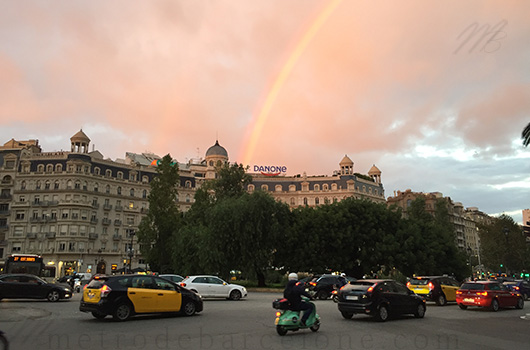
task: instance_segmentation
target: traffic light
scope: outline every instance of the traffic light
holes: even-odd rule
[[[503,264],[500,264],[501,269],[503,266]]]

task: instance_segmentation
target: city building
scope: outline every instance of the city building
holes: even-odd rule
[[[461,202],[453,202],[450,197],[445,197],[442,193],[438,192],[425,193],[421,192],[413,192],[409,189],[403,192],[399,191],[395,192],[393,197],[387,198],[387,205],[390,206],[394,205],[402,209],[403,216],[408,218],[407,208],[411,205],[412,201],[420,197],[425,198],[425,208],[427,212],[434,216],[436,206],[436,202],[442,200],[447,204],[448,213],[450,217],[450,222],[454,225],[455,238],[457,247],[465,251],[470,255],[475,255],[479,256],[480,246],[480,239],[478,233],[477,223],[484,222],[490,217],[473,207],[465,209]]]
[[[156,162],[162,158],[150,153],[126,153],[126,159],[113,161],[105,158],[98,150],[90,150],[90,138],[81,130],[71,137],[70,151],[43,152],[37,140],[21,141],[11,140],[0,147],[0,263],[4,262],[7,255],[14,253],[32,253],[42,255],[46,264],[56,267],[56,275],[61,276],[73,271],[107,273],[127,267],[138,268],[148,267],[139,252],[135,233],[142,218],[148,212],[148,198],[151,180],[157,176]],[[206,151],[206,159],[193,159],[186,163],[179,163],[180,184],[177,201],[182,212],[191,208],[196,190],[206,178],[215,178],[214,166],[228,158],[226,151],[217,143]]]
[[[247,192],[252,192],[255,190],[262,190],[268,192],[276,199],[286,203],[292,208],[303,206],[309,206],[313,207],[334,202],[338,202],[346,198],[352,197],[359,199],[366,199],[380,203],[385,203],[385,198],[383,185],[381,182],[381,172],[374,164],[369,171],[367,176],[353,171],[353,162],[346,154],[339,164],[339,170],[333,172],[333,175],[327,176],[308,176],[305,172],[303,175],[287,176],[269,176],[268,174],[256,173],[252,173],[252,183],[248,185]]]

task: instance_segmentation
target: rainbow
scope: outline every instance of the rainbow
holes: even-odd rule
[[[240,158],[242,164],[249,165],[253,156],[268,116],[282,88],[302,54],[315,36],[342,1],[343,0],[330,0],[319,13],[315,20],[312,21],[311,24],[302,37],[297,43],[270,88],[262,105],[258,109],[247,128],[246,135],[239,153],[244,155]]]

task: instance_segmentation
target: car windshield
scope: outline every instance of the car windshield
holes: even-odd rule
[[[426,285],[430,282],[429,281],[428,279],[420,279],[414,278],[410,280],[410,283],[414,285]]]
[[[512,282],[505,282],[502,284],[507,285],[515,285],[519,283],[514,281]]]
[[[349,284],[349,290],[353,290],[366,291],[372,286],[374,285],[374,283],[366,282],[354,282]]]
[[[485,285],[484,284],[474,283],[464,283],[460,288],[460,289],[467,290],[483,290],[485,289]]]

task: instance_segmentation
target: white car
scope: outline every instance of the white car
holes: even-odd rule
[[[173,274],[162,274],[158,276],[169,280],[173,282],[178,284],[179,283],[185,278],[179,275]]]
[[[228,283],[216,276],[204,275],[199,276],[189,276],[179,283],[180,285],[188,289],[199,293],[201,296],[206,298],[219,297],[225,298],[233,300],[238,300],[247,296],[247,291],[245,287],[235,284]]]

